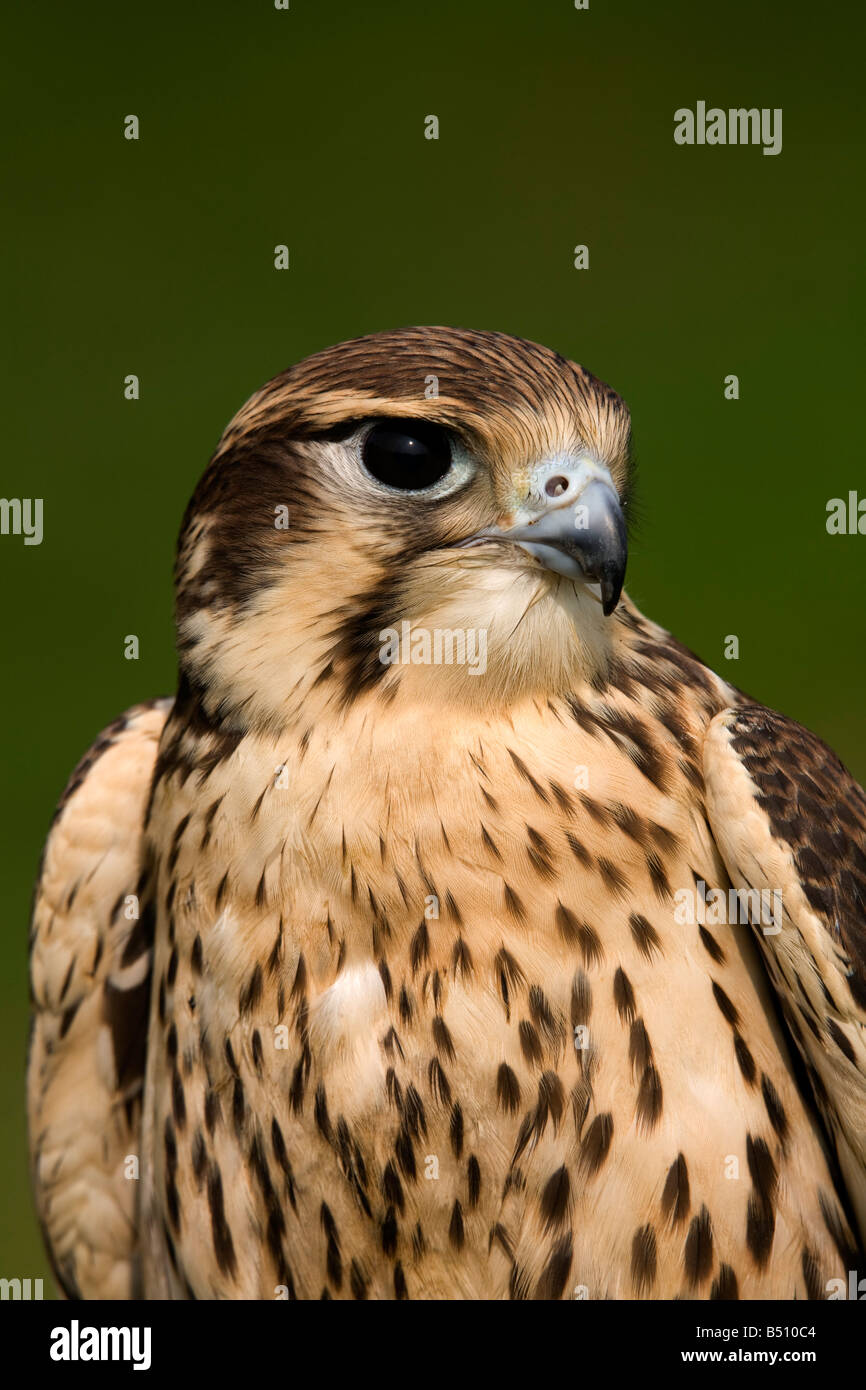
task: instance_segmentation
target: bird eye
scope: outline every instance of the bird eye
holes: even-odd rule
[[[371,476],[388,487],[405,492],[420,492],[432,487],[449,473],[452,465],[452,446],[447,430],[426,420],[382,420],[370,429],[363,441],[361,452],[364,467]]]

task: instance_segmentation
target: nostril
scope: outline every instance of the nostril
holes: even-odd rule
[[[564,475],[556,475],[547,480],[544,490],[547,496],[554,498],[558,497],[567,491],[569,485],[569,481]]]

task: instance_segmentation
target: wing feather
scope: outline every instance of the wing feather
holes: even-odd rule
[[[711,722],[703,749],[708,819],[734,888],[744,893],[752,891],[752,924],[783,1013],[807,1069],[863,1238],[866,1244],[866,796],[833,752],[816,736],[780,714],[750,705],[723,711]],[[755,892],[767,893],[762,913]]]
[[[152,917],[143,852],[142,828],[158,742],[171,700],[133,707],[106,729],[75,769],[56,813],[43,854],[35,895],[31,932],[32,1025],[27,1084],[31,1173],[38,1212],[58,1283],[69,1298],[134,1298],[138,1284],[136,1212],[138,1183],[130,1175],[129,1155],[137,1155],[150,983]]]

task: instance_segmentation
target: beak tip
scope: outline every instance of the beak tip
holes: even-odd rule
[[[603,593],[603,613],[606,618],[611,616],[617,607],[621,596],[621,586],[611,592]]]
[[[628,546],[624,542],[622,550],[614,562],[605,566],[606,572],[602,576],[600,585],[604,617],[611,617],[618,605],[623,591],[625,576],[625,566]]]

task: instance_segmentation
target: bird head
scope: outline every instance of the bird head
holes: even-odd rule
[[[502,334],[442,328],[414,328],[363,337],[317,353],[274,379],[252,397],[229,424],[186,512],[179,542],[176,572],[180,667],[224,714],[274,731],[320,709],[362,699],[503,703],[521,696],[560,693],[602,679],[622,632],[617,610],[627,561],[626,523],[631,479],[629,413],[619,396],[583,368],[547,348]]]

